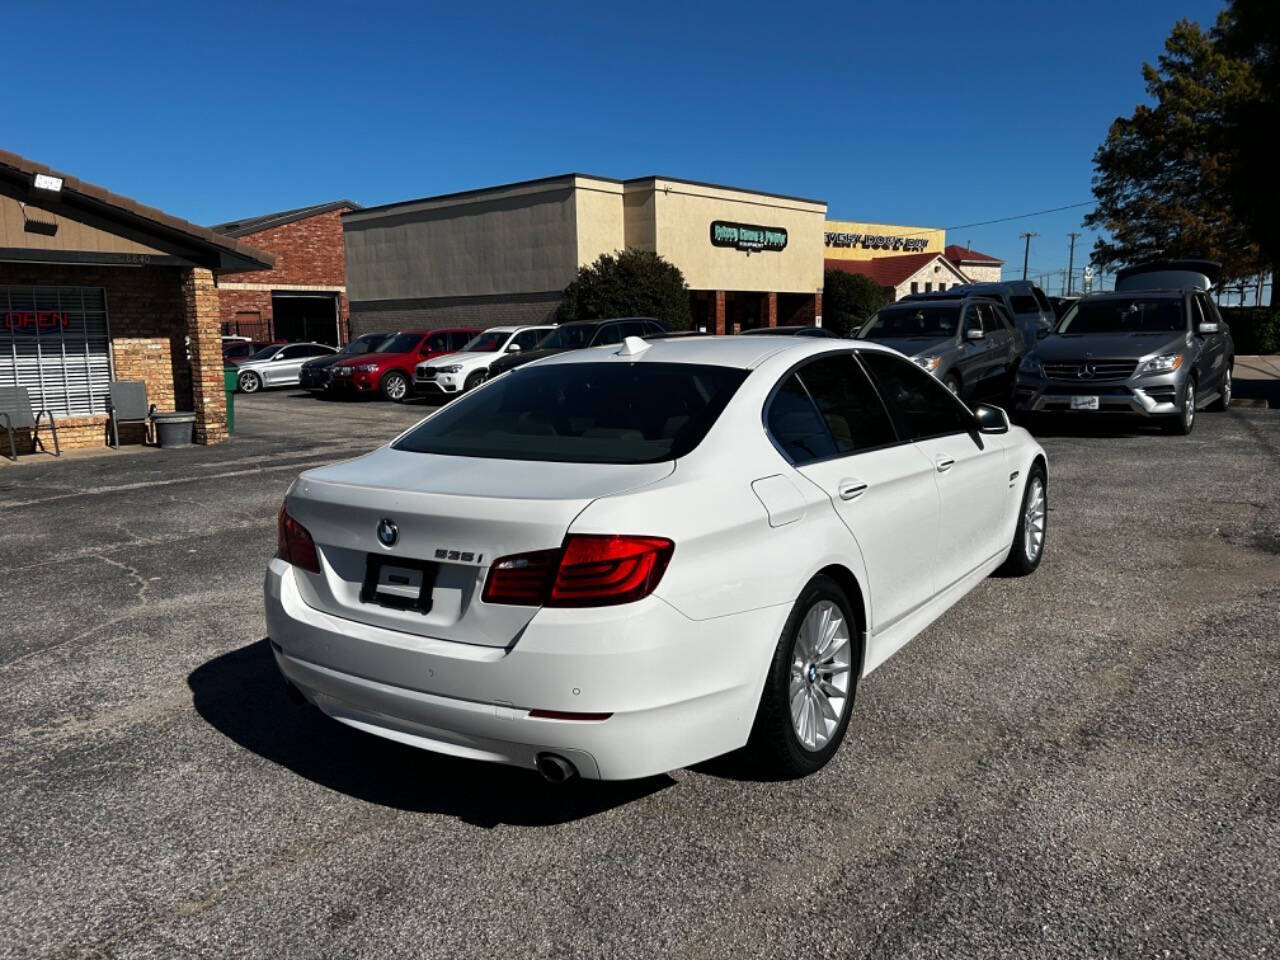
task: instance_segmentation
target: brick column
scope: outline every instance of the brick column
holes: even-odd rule
[[[724,335],[726,331],[726,296],[725,291],[719,290],[712,293],[711,332],[717,335]]]
[[[225,402],[220,333],[221,329],[218,293],[211,271],[200,267],[183,271],[181,282],[185,331],[189,339],[189,351],[191,359],[193,408],[196,414],[194,441],[200,444],[218,443],[227,439]]]
[[[775,327],[778,325],[777,300],[777,292],[768,292],[763,295],[762,312],[761,318],[762,326]]]

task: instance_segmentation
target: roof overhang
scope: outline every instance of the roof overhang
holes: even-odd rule
[[[249,245],[50,168],[6,151],[0,151],[0,193],[58,217],[64,217],[154,248],[173,258],[170,262],[185,263],[218,271],[248,271],[268,269],[274,265],[274,256]],[[41,262],[59,262],[57,249],[42,251]],[[85,263],[84,253],[65,259],[66,263]],[[43,183],[57,184],[56,190],[36,186],[37,178]]]

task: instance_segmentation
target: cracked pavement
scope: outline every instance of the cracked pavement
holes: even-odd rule
[[[732,757],[637,783],[548,786],[529,773],[434,756],[347,729],[287,700],[265,647],[260,588],[282,492],[300,469],[367,450],[416,420],[423,407],[313,401],[287,391],[237,398],[238,438],[223,447],[42,459],[0,466],[0,684],[0,759],[0,957],[648,957],[1273,956],[1280,905],[1280,415],[1262,408],[1202,415],[1190,438],[1169,438],[1128,422],[1047,424],[1051,512],[1046,562],[1029,580],[989,579],[860,686],[850,736],[828,769],[800,782],[753,782]]]

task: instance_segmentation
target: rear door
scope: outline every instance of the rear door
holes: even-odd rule
[[[940,593],[975,569],[1008,544],[1001,544],[1006,513],[1011,507],[1009,478],[1005,469],[1004,447],[1000,435],[979,434],[972,413],[934,378],[907,360],[886,353],[865,351],[859,356],[872,374],[900,435],[910,439],[931,465],[940,501],[933,593]]]
[[[827,494],[837,513],[854,538],[867,570],[871,634],[881,633],[929,599],[933,591],[933,567],[937,547],[939,499],[931,462],[910,442],[901,442],[869,379],[850,352],[818,357],[787,376],[774,391],[767,406],[766,424],[773,443],[801,474]]]

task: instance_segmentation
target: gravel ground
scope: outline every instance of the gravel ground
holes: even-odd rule
[[[638,957],[1274,956],[1280,933],[1280,415],[1263,408],[1202,415],[1191,438],[1170,438],[1124,422],[1049,429],[1051,516],[1047,559],[1031,579],[987,581],[862,684],[847,743],[825,771],[797,783],[753,783],[732,757],[642,782],[548,787],[531,774],[429,755],[352,731],[286,699],[265,643],[259,586],[283,490],[300,469],[377,445],[424,411],[380,403],[326,404],[285,392],[238,399],[238,439],[219,448],[26,460],[0,469],[0,723],[4,789],[0,795],[0,956],[201,957]]]

